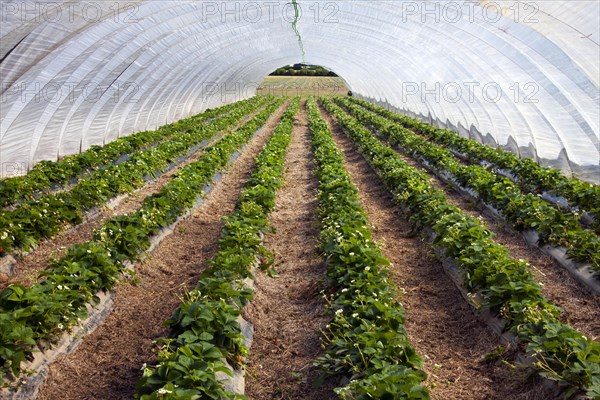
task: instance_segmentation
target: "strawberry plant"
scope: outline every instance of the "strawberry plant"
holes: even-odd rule
[[[37,163],[27,175],[0,180],[0,207],[5,207],[38,197],[58,188],[64,187],[72,181],[81,178],[87,173],[94,170],[105,168],[124,156],[133,153],[146,147],[152,147],[171,138],[176,132],[192,130],[198,124],[227,113],[239,106],[239,103],[233,103],[212,110],[208,109],[204,113],[170,124],[161,127],[154,131],[139,132],[113,141],[103,146],[94,145],[81,153],[67,156],[59,161],[52,161],[44,160]]]
[[[571,327],[558,320],[560,309],[548,302],[541,293],[539,285],[535,282],[525,262],[512,259],[507,249],[494,242],[489,231],[476,219],[464,214],[454,206],[449,205],[441,192],[431,187],[423,189],[425,183],[429,185],[427,177],[405,162],[390,148],[384,145],[354,119],[328,99],[322,99],[324,106],[334,117],[355,144],[357,148],[384,182],[400,205],[411,214],[411,219],[417,226],[430,228],[434,232],[435,243],[443,252],[444,256],[454,260],[463,273],[465,287],[471,292],[480,295],[482,304],[507,322],[504,329],[510,329],[527,347],[528,354],[537,361],[531,367],[542,375],[569,386],[567,394],[584,393],[592,397],[600,391],[600,370],[597,365],[600,343],[589,339]]]
[[[132,154],[128,161],[93,172],[89,177],[80,180],[70,191],[56,194],[49,194],[25,203],[10,211],[0,211],[0,221],[5,222],[2,229],[6,232],[6,237],[0,243],[6,253],[16,249],[28,250],[42,238],[50,237],[62,230],[67,225],[76,225],[82,221],[83,213],[117,195],[130,192],[144,185],[148,177],[155,177],[157,173],[166,171],[169,167],[169,163],[186,154],[196,145],[241,121],[248,113],[264,104],[268,99],[255,98],[249,101],[241,102],[226,115],[216,119],[205,125],[198,125],[193,130],[173,133],[171,140],[163,142],[156,147],[143,150]]]
[[[207,148],[204,155],[178,172],[178,176],[166,185],[159,193],[145,198],[140,209],[131,215],[116,217],[107,221],[95,234],[92,241],[72,246],[64,257],[54,262],[40,274],[44,279],[27,287],[12,284],[0,292],[0,321],[12,320],[10,329],[3,325],[0,331],[0,368],[3,380],[19,374],[20,366],[24,359],[30,359],[39,346],[52,341],[87,315],[87,304],[99,301],[95,293],[112,289],[124,268],[123,261],[137,259],[140,253],[148,249],[147,237],[159,231],[161,227],[172,223],[202,195],[202,189],[211,182],[214,175],[225,168],[232,154],[251,138],[255,131],[264,124],[268,117],[283,102],[280,100],[270,104],[246,124]],[[168,212],[154,207],[161,204],[169,204]],[[168,199],[167,203],[159,200]]]
[[[299,106],[299,99],[295,98],[285,112],[282,119],[258,157],[256,167],[240,197],[236,210],[225,218],[218,252],[209,263],[211,267],[202,273],[196,289],[186,295],[171,319],[165,323],[171,328],[169,337],[160,338],[156,342],[160,349],[157,365],[145,367],[143,375],[138,384],[139,391],[137,397],[143,400],[156,399],[168,392],[174,398],[208,398],[231,399],[238,397],[234,394],[226,391],[216,372],[232,375],[229,365],[235,368],[241,368],[248,353],[237,318],[240,314],[240,310],[252,297],[252,290],[243,286],[243,279],[252,276],[252,269],[263,249],[261,234],[268,232],[268,215],[272,211],[277,190],[281,185],[284,168],[283,163],[291,137],[293,122]],[[268,180],[262,180],[266,176],[270,176]]]
[[[320,116],[314,99],[310,98],[308,102],[309,126],[316,163],[316,172],[319,179],[319,214],[321,218],[320,246],[328,263],[327,275],[332,294],[326,297],[333,318],[324,333],[326,354],[315,362],[330,374],[341,374],[350,378],[350,384],[334,390],[343,398],[398,398],[429,399],[428,391],[421,385],[427,376],[421,369],[422,361],[410,344],[404,326],[404,309],[395,299],[395,291],[388,281],[387,260],[374,242],[367,226],[367,218],[358,200],[357,191],[344,169],[342,156],[336,148],[327,125]]]
[[[498,170],[503,169],[511,172],[524,192],[548,191],[564,197],[569,201],[569,205],[581,212],[587,211],[600,218],[600,186],[585,182],[575,178],[566,177],[558,170],[541,166],[533,160],[528,158],[521,158],[506,150],[492,147],[461,136],[455,132],[445,129],[440,129],[404,115],[394,113],[371,103],[351,97],[349,100],[388,119],[429,138],[433,141],[457,152],[464,154],[465,158],[475,162],[489,162]],[[600,234],[600,221],[596,217],[594,227]]]
[[[478,198],[503,212],[504,217],[518,230],[534,229],[539,233],[539,246],[549,243],[555,246],[566,248],[568,256],[576,261],[590,264],[594,270],[600,272],[600,238],[588,229],[582,228],[577,217],[569,213],[565,213],[532,194],[522,192],[518,186],[508,178],[498,175],[479,165],[464,165],[448,150],[426,140],[416,134],[354,104],[346,99],[335,99],[336,104],[340,104],[366,126],[371,126],[378,136],[389,143],[399,147],[401,151],[422,160],[437,174],[453,177],[459,185],[473,190]]]

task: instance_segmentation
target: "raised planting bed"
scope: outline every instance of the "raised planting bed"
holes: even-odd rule
[[[356,189],[344,168],[342,156],[336,147],[328,127],[320,115],[314,99],[310,98],[307,103],[310,129],[319,185],[319,212],[321,220],[320,247],[327,261],[327,276],[331,294],[325,295],[328,310],[333,318],[323,333],[326,352],[317,362],[327,374],[337,374],[346,377],[346,384],[334,390],[343,398],[429,399],[429,392],[421,383],[427,378],[422,368],[422,361],[409,341],[404,327],[405,315],[401,305],[396,299],[395,287],[389,281],[387,267],[389,263],[373,240],[367,222],[366,215],[359,202]]]
[[[239,149],[244,146],[275,110],[281,106],[283,99],[268,106],[243,126],[208,148],[200,159],[178,172],[177,176],[158,193],[147,197],[139,210],[132,214],[111,219],[95,232],[93,240],[71,248],[65,257],[52,263],[44,273],[45,279],[28,287],[13,284],[0,292],[0,370],[4,385],[13,386],[7,393],[13,392],[23,385],[22,363],[32,361],[38,351],[48,349],[66,332],[88,317],[89,303],[97,303],[100,293],[109,291],[117,282],[122,273],[127,271],[133,262],[141,257],[170,231],[170,227],[197,205],[219,171],[223,171]]]
[[[523,346],[525,353],[534,359],[531,366],[538,374],[555,382],[568,395],[580,393],[596,399],[600,394],[600,343],[591,340],[573,328],[558,321],[560,310],[543,297],[538,283],[533,279],[526,262],[512,259],[507,249],[494,242],[489,231],[476,219],[467,215],[447,202],[443,193],[432,187],[427,176],[405,162],[390,148],[384,145],[356,120],[329,100],[323,99],[323,104],[348,135],[373,169],[386,185],[396,200],[405,210],[416,227],[426,228],[435,233],[434,243],[443,253],[443,257],[454,261],[464,279],[463,284],[470,298],[476,299],[477,306],[506,321],[502,331],[510,331]]]
[[[254,268],[260,266],[266,251],[262,244],[263,234],[269,230],[268,216],[274,207],[276,192],[283,182],[284,158],[290,141],[295,116],[300,105],[297,97],[292,102],[257,159],[256,167],[240,197],[238,205],[233,213],[224,219],[224,227],[217,254],[209,261],[210,268],[203,272],[195,289],[185,295],[182,303],[166,323],[170,328],[170,336],[155,340],[159,348],[157,365],[143,367],[144,372],[139,384],[139,398],[143,400],[160,399],[167,395],[174,398],[207,398],[232,399],[244,393],[244,379],[243,366],[251,344],[252,326],[241,317],[241,309],[251,300],[253,292],[252,276]]]
[[[156,147],[140,151],[132,155],[127,162],[96,171],[88,177],[81,180],[69,191],[61,193],[51,193],[23,204],[12,210],[0,210],[0,255],[19,250],[26,251],[35,245],[40,239],[51,237],[69,226],[77,225],[83,221],[85,213],[93,210],[111,199],[132,191],[145,185],[149,179],[153,179],[190,155],[202,145],[208,144],[207,140],[244,119],[247,114],[263,105],[268,100],[263,98],[254,98],[238,105],[226,115],[216,119],[206,125],[198,124],[194,130],[183,130],[172,136],[170,140],[162,143]]]
[[[497,173],[509,178],[518,184],[524,192],[531,192],[542,195],[545,200],[570,212],[578,212],[582,217],[582,222],[600,233],[600,222],[597,217],[600,213],[600,186],[565,176],[558,170],[540,166],[534,160],[527,158],[520,158],[509,151],[489,146],[461,136],[450,130],[436,128],[430,125],[401,114],[394,113],[384,108],[353,97],[351,101],[361,106],[422,135],[434,142],[444,146],[462,159],[471,163],[478,162],[485,166],[492,166]]]

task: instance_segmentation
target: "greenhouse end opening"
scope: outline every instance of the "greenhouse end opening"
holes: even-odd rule
[[[320,66],[303,63],[296,63],[278,68],[267,76],[262,82],[257,90],[257,95],[292,96],[321,96],[344,95],[351,93],[344,79],[340,77],[334,72],[324,67]]]

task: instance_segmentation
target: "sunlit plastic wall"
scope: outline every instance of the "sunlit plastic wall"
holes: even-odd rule
[[[1,87],[0,160],[3,176],[23,173],[40,159],[52,159],[196,113],[219,104],[252,96],[263,77],[279,66],[303,60],[331,68],[346,80],[354,93],[491,144],[503,146],[592,181],[599,181],[600,62],[599,1],[326,1],[298,0],[299,18],[292,3],[272,1],[74,1],[62,2],[0,0],[0,71]]]

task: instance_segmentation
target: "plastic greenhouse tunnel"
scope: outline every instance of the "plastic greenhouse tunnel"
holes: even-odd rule
[[[0,0],[0,399],[128,398],[155,399],[403,399],[600,399],[600,2],[589,0],[238,0]]]

